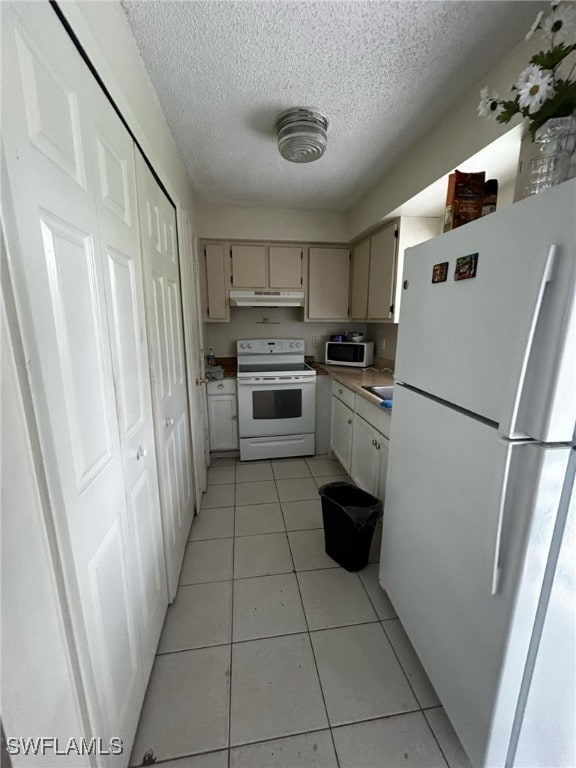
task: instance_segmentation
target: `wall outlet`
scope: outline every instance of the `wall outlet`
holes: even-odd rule
[[[380,352],[384,352],[386,347],[386,339],[381,339],[380,342],[380,347],[379,345]]]
[[[317,347],[320,346],[320,337],[318,336],[313,336],[312,339],[312,345],[313,347]]]

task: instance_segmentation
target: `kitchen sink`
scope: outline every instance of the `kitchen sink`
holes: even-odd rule
[[[362,388],[375,395],[383,400],[392,400],[394,387],[392,386],[363,386]]]

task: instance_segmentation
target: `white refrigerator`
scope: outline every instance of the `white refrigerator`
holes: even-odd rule
[[[380,577],[474,767],[571,768],[576,764],[575,520],[576,330],[576,183],[576,179],[408,250],[405,261],[381,553]]]

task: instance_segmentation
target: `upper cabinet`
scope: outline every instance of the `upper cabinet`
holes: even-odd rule
[[[232,245],[230,249],[231,265],[231,283],[234,288],[267,288],[267,280],[266,255],[267,249],[265,245],[246,245]]]
[[[206,243],[204,247],[204,268],[201,272],[201,281],[203,289],[204,303],[205,320],[225,322],[230,320],[229,310],[228,289],[230,285],[229,256],[223,243]]]
[[[218,242],[205,242],[203,246],[204,264],[201,277],[204,301],[204,317],[206,321],[217,322],[226,322],[230,321],[229,290],[239,289],[303,290],[303,265],[305,246],[295,245],[269,245],[265,243],[241,244]]]
[[[301,289],[303,285],[303,271],[302,267],[303,261],[303,248],[299,246],[270,246],[268,250],[269,276],[268,284],[271,289]]]
[[[309,248],[302,244],[239,243],[206,241],[202,244],[203,264],[201,271],[204,317],[207,322],[230,322],[229,290],[298,290],[311,297],[305,319],[325,320],[346,319],[348,315],[350,256],[350,249],[341,247]]]
[[[351,302],[351,318],[357,320],[397,323],[399,318],[404,255],[405,249],[436,236],[441,233],[441,219],[433,218],[402,217],[390,223],[367,239],[362,241],[355,246],[353,254]]]
[[[312,320],[344,320],[349,318],[349,299],[351,251],[347,248],[315,248],[309,248],[308,263],[308,288],[307,319]]]

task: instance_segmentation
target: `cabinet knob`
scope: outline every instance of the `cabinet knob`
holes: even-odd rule
[[[343,391],[340,387],[338,390],[339,395],[340,394],[344,393],[343,392]]]
[[[232,420],[237,420],[238,416],[237,418],[237,415],[233,415],[232,418]]]
[[[224,388],[224,384],[220,384],[216,387],[219,389],[223,389]]]
[[[139,460],[146,457],[147,455],[147,450],[141,446],[139,446],[136,453],[136,459]]]
[[[347,419],[347,423],[350,424],[352,424],[352,419]]]
[[[167,418],[165,421],[166,428],[172,426],[174,423],[174,419],[172,418]]]
[[[376,446],[376,440],[374,439],[373,438],[371,442],[374,447]]]
[[[381,446],[376,440],[375,442],[375,446],[377,450],[380,450]]]

